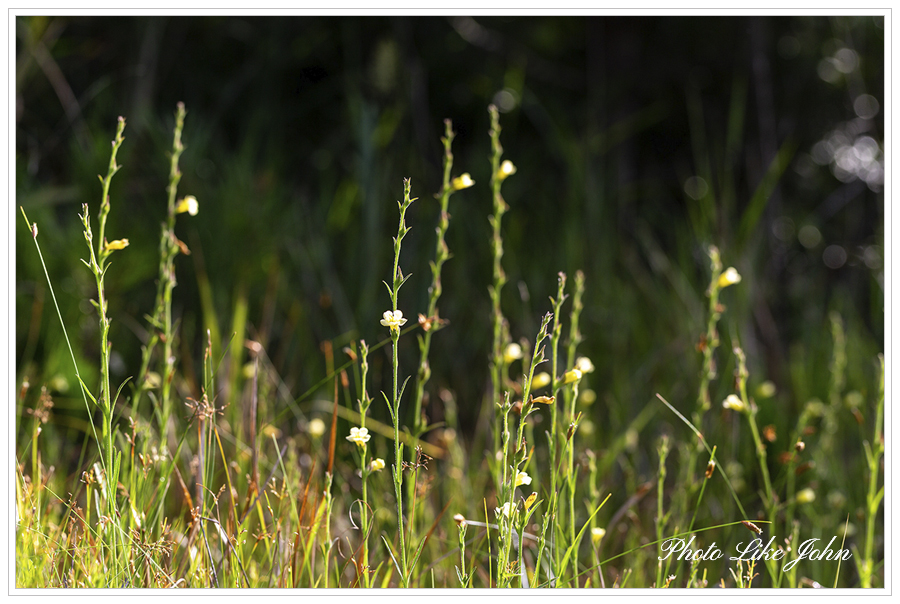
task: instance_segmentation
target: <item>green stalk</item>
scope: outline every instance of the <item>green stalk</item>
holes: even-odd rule
[[[399,536],[401,587],[408,587],[409,577],[407,565],[407,556],[403,526],[403,502],[402,498],[403,464],[402,449],[400,441],[399,412],[400,394],[398,376],[399,363],[398,356],[398,343],[400,335],[400,326],[407,321],[403,318],[400,323],[390,322],[386,318],[381,323],[389,327],[392,345],[392,361],[393,387],[390,408],[394,431],[394,471],[393,475],[397,508],[398,536]],[[394,257],[392,275],[393,287],[387,285],[391,298],[393,314],[397,318],[398,306],[397,300],[399,290],[409,277],[404,275],[400,269],[399,262],[402,240],[409,230],[405,223],[405,212],[415,199],[410,197],[410,179],[404,179],[404,198],[402,202],[398,202],[400,217],[397,236],[394,240]]]
[[[491,164],[491,186],[493,202],[493,213],[489,218],[492,229],[493,285],[488,288],[492,304],[492,330],[493,336],[490,368],[492,388],[490,406],[499,405],[501,400],[502,380],[505,371],[503,353],[507,338],[503,338],[503,326],[505,321],[501,307],[501,290],[508,280],[502,267],[503,243],[501,232],[502,216],[509,209],[500,192],[502,182],[507,174],[501,173],[500,162],[503,150],[499,140],[501,129],[499,123],[499,111],[493,104],[488,107],[491,120],[490,134],[492,147]],[[500,439],[498,423],[493,423],[494,450],[498,450]]]
[[[884,355],[879,355],[881,369],[879,389],[879,396],[877,405],[873,441],[871,445],[866,444],[865,450],[868,464],[869,480],[867,496],[866,521],[866,543],[863,563],[860,567],[860,581],[862,587],[867,588],[872,587],[872,578],[874,574],[874,529],[880,503],[884,495],[884,487],[878,488],[878,480],[880,473],[880,463],[884,450],[884,441],[882,432],[884,407],[884,376],[885,372]]]
[[[556,298],[552,300],[554,321],[551,338],[551,395],[556,401],[562,382],[558,379],[559,361],[559,342],[561,338],[562,326],[560,320],[562,306],[567,296],[565,294],[566,274],[561,271],[558,275],[558,289]],[[548,440],[550,465],[550,476],[551,482],[550,493],[556,494],[559,462],[558,457],[558,421],[557,404],[552,404],[551,411],[550,436]],[[550,528],[550,540],[553,545],[551,559],[554,572],[558,575],[558,566],[560,559],[560,545],[557,539],[557,513],[558,497],[554,495],[551,499],[549,513],[551,519]]]

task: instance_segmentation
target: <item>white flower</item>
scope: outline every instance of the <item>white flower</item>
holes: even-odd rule
[[[365,443],[369,441],[370,437],[366,428],[353,427],[349,436],[345,438],[349,441],[354,442],[361,448],[365,446]]]
[[[501,181],[511,175],[515,173],[517,169],[513,163],[509,160],[504,160],[501,165],[498,172],[498,176]]]
[[[812,503],[816,498],[815,492],[811,488],[807,488],[802,490],[797,494],[796,499],[798,503],[805,504]]]
[[[578,357],[575,363],[575,367],[583,374],[585,374],[593,372],[595,368],[590,359],[586,357],[582,356],[583,357]]]
[[[502,515],[509,518],[511,509],[510,511],[511,506],[509,502],[505,502],[501,508],[495,508],[495,512],[497,516]]]
[[[381,458],[376,458],[371,461],[369,465],[369,472],[375,472],[383,470],[385,466],[385,461]]]
[[[526,473],[521,471],[517,473],[515,481],[515,486],[517,487],[521,485],[530,485],[533,479]]]
[[[503,355],[504,359],[504,363],[508,365],[514,361],[522,358],[523,354],[522,348],[519,344],[515,343],[511,343],[506,346]]]
[[[598,543],[602,540],[606,533],[606,529],[599,527],[595,527],[591,529],[591,539],[592,543],[596,545]]]
[[[721,274],[718,280],[718,287],[722,288],[741,282],[741,276],[734,267],[730,267]]]
[[[188,195],[177,202],[176,209],[175,207],[176,214],[186,212],[193,216],[197,215],[199,210],[199,205],[197,200],[193,195]]]
[[[399,310],[394,311],[385,311],[383,314],[383,318],[380,323],[384,326],[389,327],[393,331],[399,331],[400,327],[404,325],[407,321],[407,319],[403,318],[403,313]]]
[[[723,408],[732,410],[737,412],[741,412],[745,411],[746,407],[742,400],[737,396],[731,393],[722,403]]]
[[[318,418],[315,418],[309,422],[308,426],[308,430],[309,434],[316,438],[320,437],[324,434],[326,427],[324,421]]]
[[[451,185],[454,190],[459,190],[473,186],[475,182],[471,177],[469,173],[465,173],[457,177],[452,180]]]

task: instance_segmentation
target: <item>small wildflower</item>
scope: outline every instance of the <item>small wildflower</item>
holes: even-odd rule
[[[563,377],[563,384],[566,385],[575,382],[579,381],[582,377],[582,373],[579,369],[575,368],[565,373]]]
[[[710,479],[713,475],[716,465],[715,461],[711,460],[708,463],[705,474],[706,479]]]
[[[522,358],[523,354],[522,348],[519,344],[515,343],[509,343],[503,353],[504,363],[508,365],[514,361]]]
[[[741,276],[734,267],[730,267],[720,275],[717,285],[720,289],[732,285],[739,283],[742,279]]]
[[[422,327],[423,331],[427,332],[431,330],[432,324],[432,318],[425,317],[425,315],[419,312],[418,317],[418,324]]]
[[[115,250],[121,250],[129,245],[129,240],[126,238],[112,241],[105,244],[105,248],[110,251]]]
[[[524,504],[525,510],[527,511],[533,506],[535,501],[537,497],[537,492],[532,492],[525,501]]]
[[[357,444],[360,448],[364,447],[366,442],[370,441],[370,436],[366,428],[362,428],[352,427],[350,435],[346,439]]]
[[[404,318],[402,311],[398,310],[394,311],[385,311],[383,314],[383,318],[380,323],[384,326],[389,327],[393,331],[399,331],[400,327],[406,323],[407,319]]]
[[[315,438],[319,438],[325,433],[326,427],[324,421],[318,418],[315,418],[309,422],[308,426],[308,430],[309,434]]]
[[[729,409],[738,412],[744,412],[746,409],[746,407],[742,400],[737,396],[733,394],[731,394],[723,401],[722,405],[725,409]]]
[[[517,473],[515,481],[515,486],[517,487],[523,485],[530,485],[533,479],[526,473],[521,471]]]
[[[803,504],[812,503],[816,498],[815,492],[811,488],[807,488],[802,490],[797,494],[796,498],[797,502]]]
[[[579,395],[578,402],[583,405],[588,406],[592,404],[596,401],[597,396],[595,391],[591,389],[586,389],[581,391]]]
[[[534,376],[532,383],[532,389],[538,389],[543,388],[549,385],[551,381],[549,374],[545,372],[541,372]]]
[[[377,472],[383,470],[385,466],[385,461],[381,458],[376,458],[371,461],[368,468],[370,472]]]
[[[551,396],[541,396],[532,398],[532,403],[552,405],[555,401],[555,397]]]
[[[504,160],[501,165],[498,172],[498,176],[499,180],[503,180],[509,176],[515,173],[517,169],[513,163],[509,160]]]
[[[795,445],[795,450],[798,454],[799,453],[803,452],[805,449],[805,442],[801,440],[799,440]]]
[[[606,529],[599,527],[595,527],[591,529],[591,540],[594,545],[596,545],[602,540],[606,533]]]
[[[469,173],[465,173],[453,179],[452,180],[451,185],[454,190],[459,190],[471,187],[476,183],[471,177]]]
[[[453,519],[459,528],[465,528],[466,524],[466,520],[464,516],[462,514],[458,513],[453,516]]]
[[[505,502],[501,508],[495,508],[495,512],[497,516],[501,516],[501,514],[506,517],[510,517],[511,507],[510,502]]]
[[[575,363],[575,367],[583,374],[585,374],[593,372],[595,368],[593,364],[588,357],[581,356],[583,357],[578,357]]]
[[[176,214],[184,213],[186,212],[193,216],[197,215],[199,210],[199,205],[197,200],[193,195],[188,195],[177,202],[175,210]]]

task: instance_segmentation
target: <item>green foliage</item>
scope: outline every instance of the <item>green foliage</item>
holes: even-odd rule
[[[883,115],[869,101],[883,99],[883,23],[871,17],[709,18],[158,18],[17,16],[16,202],[28,216],[16,229],[16,507],[17,587],[593,586],[725,586],[883,585],[883,369],[873,361],[884,349],[884,200],[875,170],[883,166]],[[656,541],[688,532],[727,551],[750,535],[738,521],[762,519],[777,540],[842,537],[846,520],[850,563],[803,561],[790,573],[762,563],[749,571],[721,561],[658,565]],[[89,218],[81,203],[96,197],[96,174],[108,164],[97,234],[83,269]],[[393,267],[387,290],[408,323],[385,333],[382,280]],[[174,225],[175,202],[189,194],[200,200],[200,215]],[[110,161],[109,128],[119,114],[128,115],[128,141],[115,147]],[[104,231],[129,240],[108,262]],[[594,371],[566,381],[579,356],[589,357]],[[366,427],[372,438],[362,448],[347,439],[351,427]],[[403,177],[408,177],[396,240],[394,205]],[[725,266],[737,268],[741,282],[718,286]],[[728,394],[738,395],[743,411],[722,409]],[[461,173],[471,173],[472,188],[454,184]],[[547,386],[533,386],[539,372],[551,373]],[[400,379],[417,367],[414,390]]]

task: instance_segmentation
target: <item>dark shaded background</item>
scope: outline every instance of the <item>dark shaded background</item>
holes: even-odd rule
[[[736,336],[748,352],[752,385],[771,379],[779,392],[760,422],[792,422],[807,399],[827,397],[832,343],[827,312],[840,311],[848,331],[848,387],[873,396],[875,354],[883,350],[883,200],[877,169],[884,162],[865,137],[882,146],[883,118],[865,97],[860,118],[853,104],[865,94],[883,100],[883,24],[876,17],[584,17],[471,17],[377,17],[18,17],[16,24],[16,204],[39,224],[44,255],[85,376],[96,376],[96,319],[85,299],[94,295],[91,274],[77,262],[84,246],[76,213],[88,201],[95,216],[100,190],[95,175],[105,170],[117,115],[128,122],[113,188],[109,238],[129,237],[132,246],[115,256],[108,277],[116,383],[137,372],[146,314],[152,311],[175,104],[187,104],[181,191],[201,200],[197,218],[180,217],[176,231],[194,253],[178,259],[175,304],[180,323],[185,395],[195,394],[205,328],[214,327],[225,342],[245,304],[249,336],[262,341],[288,392],[297,397],[326,374],[320,341],[335,339],[337,350],[353,337],[376,341],[386,336],[378,321],[390,302],[380,280],[387,278],[403,177],[411,177],[414,196],[401,265],[414,276],[401,293],[400,306],[411,318],[425,309],[437,219],[443,118],[452,118],[456,130],[454,174],[470,172],[478,185],[453,196],[441,312],[452,324],[433,339],[431,394],[444,387],[456,393],[463,425],[472,430],[488,386],[490,235],[488,103],[500,105],[505,154],[519,169],[503,186],[507,203],[504,307],[514,337],[532,340],[560,272],[586,272],[583,350],[598,368],[589,380],[599,399],[588,411],[602,438],[618,434],[658,391],[685,411],[693,408],[701,361],[694,345],[705,328],[706,246],[714,243],[745,280],[725,293],[719,380],[712,385],[714,402],[730,392],[731,342]],[[26,227],[17,213],[16,374],[54,389],[57,405],[54,431],[80,448],[83,410],[48,291]],[[783,173],[761,204],[750,203],[777,155]],[[678,421],[661,413],[646,434],[672,429]],[[400,361],[412,374],[417,351],[411,337]],[[374,393],[379,390],[383,355],[374,355]]]

